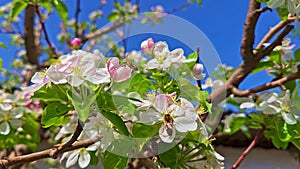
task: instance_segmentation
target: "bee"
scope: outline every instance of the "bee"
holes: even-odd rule
[[[165,116],[164,114],[164,123],[165,129],[168,135],[171,136],[172,136],[173,132],[173,119],[170,114],[166,114]]]

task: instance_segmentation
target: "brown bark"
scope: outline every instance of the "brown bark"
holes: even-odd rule
[[[40,45],[39,47],[36,43],[36,40],[34,32],[34,23],[35,13],[35,9],[34,5],[29,4],[26,8],[25,11],[24,30],[24,36],[25,46],[28,62],[34,65],[38,65],[38,58],[40,54]]]

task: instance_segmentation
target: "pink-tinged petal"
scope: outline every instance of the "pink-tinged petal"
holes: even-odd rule
[[[147,62],[149,63],[146,64],[146,68],[151,69],[155,69],[160,67],[160,66],[156,59],[153,59]]]
[[[150,38],[146,40],[141,43],[141,48],[145,54],[152,55],[153,50],[155,46],[155,44],[152,38]]]
[[[162,125],[159,130],[159,135],[162,141],[166,143],[170,143],[174,140],[176,132],[175,127],[173,126],[168,125],[170,127],[166,127],[168,126],[166,125]]]
[[[105,68],[101,68],[97,70],[96,71],[96,72],[86,77],[85,79],[91,82],[92,83],[96,84],[109,83],[110,81],[110,75],[107,69]]]
[[[131,77],[132,69],[128,67],[121,67],[117,69],[112,76],[115,81],[118,82],[122,82],[129,79]]]
[[[112,74],[118,67],[119,69],[119,59],[115,57],[111,58],[110,58],[107,63],[107,68],[110,74]]]
[[[107,63],[107,67],[108,71],[113,79],[117,82],[122,82],[129,79],[131,77],[132,69],[128,67],[124,66],[120,66],[119,63],[119,59],[115,57],[111,58],[110,58]]]
[[[176,117],[174,120],[174,125],[177,131],[182,132],[193,131],[197,129],[197,121],[196,123],[195,119],[191,119],[186,117]]]
[[[21,87],[22,90],[26,93],[33,93],[38,90],[46,84],[47,83],[38,83],[40,84],[36,83],[38,84],[34,84],[30,86],[26,87]]]
[[[196,63],[198,64],[195,64],[192,71],[193,71],[194,78],[197,80],[200,80],[204,78],[205,76],[205,74],[203,74],[203,69],[204,69],[202,64]]]
[[[36,84],[37,83],[43,83],[44,77],[45,76],[40,75],[43,73],[39,72],[36,72],[31,79],[31,82]]]
[[[55,84],[60,84],[67,83],[67,75],[65,73],[57,71],[54,66],[50,66],[46,73],[48,77],[47,80],[49,77],[49,81],[53,82]]]
[[[78,48],[81,44],[81,40],[79,38],[75,38],[71,40],[70,43],[71,47],[73,47],[74,49],[74,47]]]
[[[140,112],[139,120],[143,123],[146,124],[151,125],[157,122],[162,119],[162,117],[161,113],[158,112],[153,109],[150,109],[145,112]]]
[[[158,111],[162,113],[166,113],[167,110],[169,106],[168,101],[168,96],[164,94],[160,94],[156,96],[154,101],[154,105],[157,110]]]
[[[80,78],[73,74],[71,75],[69,75],[67,79],[69,84],[72,86],[76,87],[80,85],[85,81],[81,79]]]

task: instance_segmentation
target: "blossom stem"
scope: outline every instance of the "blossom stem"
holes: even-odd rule
[[[264,125],[262,128],[256,135],[251,143],[244,152],[240,155],[238,159],[233,165],[231,169],[235,169],[238,168],[241,163],[248,154],[256,144],[262,135],[265,129]]]

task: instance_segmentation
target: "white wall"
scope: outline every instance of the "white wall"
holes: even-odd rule
[[[288,151],[272,149],[255,148],[250,151],[250,152],[245,158],[238,169],[300,169],[299,159],[295,159]],[[246,148],[237,148],[221,146],[217,146],[216,148],[217,152],[224,156],[225,158],[225,169],[231,169],[233,163],[237,160],[239,156]]]

